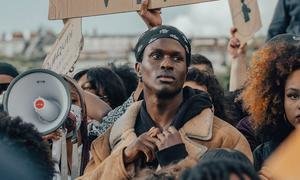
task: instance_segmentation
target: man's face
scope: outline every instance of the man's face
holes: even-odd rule
[[[176,95],[182,90],[183,84],[186,78],[187,69],[186,58],[186,54],[184,49],[179,42],[175,40],[167,38],[162,38],[153,42],[146,47],[144,51],[143,58],[142,62],[137,64],[136,69],[138,73],[142,78],[144,85],[145,91],[146,89],[150,92],[155,94],[161,98],[170,98]]]

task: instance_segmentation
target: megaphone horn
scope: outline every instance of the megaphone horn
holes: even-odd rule
[[[47,100],[41,97],[37,97],[39,98],[35,99],[33,105],[35,110],[39,116],[42,122],[43,121],[51,122],[53,121],[57,118],[60,112],[59,107],[59,106],[55,101]]]
[[[50,133],[61,127],[67,117],[70,110],[71,104],[71,100],[68,86],[61,76],[52,71],[44,69],[36,69],[27,71],[21,74],[14,79],[9,86],[7,91],[4,97],[3,106],[4,104],[4,110],[7,111],[10,116],[19,116],[26,122],[33,123],[41,134],[45,135]]]

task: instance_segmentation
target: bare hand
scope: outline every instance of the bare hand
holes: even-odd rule
[[[240,58],[240,57],[244,57],[246,54],[246,50],[247,44],[240,45],[240,41],[235,35],[237,31],[237,29],[235,28],[231,28],[231,37],[228,44],[227,49],[228,53],[230,54],[233,59]]]
[[[44,136],[42,136],[43,140],[46,141],[50,140],[55,141],[59,140],[62,136],[61,132],[58,130],[57,130],[53,132]]]
[[[183,143],[182,142],[182,140],[180,134],[175,128],[176,127],[171,126],[166,130],[161,133],[157,134],[157,139],[158,137],[159,141],[155,141],[158,143],[156,144],[159,150],[162,150],[175,145]]]
[[[154,137],[160,132],[158,128],[154,128],[154,127],[149,130],[149,131],[142,134],[133,142],[128,146],[125,148],[124,153],[124,163],[127,164],[132,162],[139,158],[140,156],[144,154],[146,156],[146,160],[147,162],[151,161],[155,159],[155,152],[157,148],[155,142],[159,140],[158,139]]]
[[[138,13],[142,18],[145,23],[148,27],[149,29],[156,26],[160,26],[162,23],[162,19],[160,13],[161,15],[161,8],[149,10],[148,8],[149,2],[149,0],[143,0],[142,2],[140,11],[138,11]]]

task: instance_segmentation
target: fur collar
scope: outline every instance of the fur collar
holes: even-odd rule
[[[116,121],[112,127],[109,139],[111,149],[115,149],[113,148],[121,141],[125,141],[129,134],[131,134],[131,138],[137,137],[136,136],[134,132],[134,127],[136,119],[142,103],[142,101],[138,101],[138,102],[133,103],[121,117]],[[185,124],[179,131],[181,135],[186,137],[200,140],[204,140],[206,141],[211,139],[212,137],[212,128],[214,115],[211,109],[207,108],[208,109],[204,109],[201,113],[194,117]]]

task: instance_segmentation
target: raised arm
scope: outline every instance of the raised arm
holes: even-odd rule
[[[227,51],[230,57],[231,62],[230,81],[229,87],[229,91],[234,91],[241,88],[244,84],[247,78],[247,63],[246,56],[247,44],[240,44],[240,43],[239,39],[234,35],[237,31],[237,29],[232,27],[231,32],[231,37],[227,47]]]
[[[149,29],[156,26],[162,25],[161,10],[161,8],[149,10],[148,8],[149,4],[149,0],[142,0],[141,8],[139,12],[138,10],[138,13],[141,17]]]

